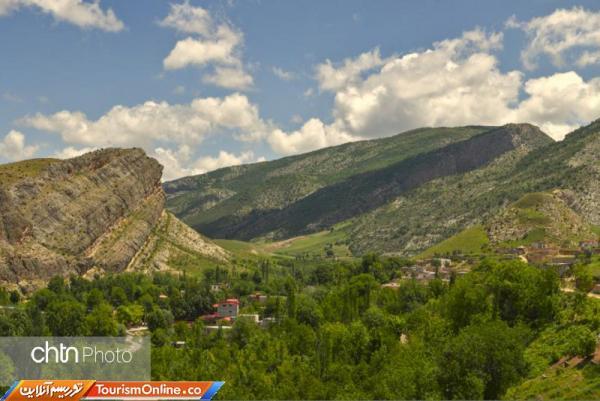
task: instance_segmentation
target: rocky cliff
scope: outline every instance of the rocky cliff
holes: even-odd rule
[[[0,167],[0,282],[25,289],[39,285],[55,275],[84,274],[88,272],[119,272],[127,268],[155,233],[160,221],[166,219],[164,209],[165,197],[161,187],[162,166],[139,149],[104,149],[64,161],[48,160],[40,165],[39,161],[27,161]],[[198,235],[190,241],[220,249]],[[226,252],[213,251],[214,258],[227,258]],[[154,261],[148,260],[145,266],[153,265]]]

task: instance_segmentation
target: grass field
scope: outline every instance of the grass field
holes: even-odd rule
[[[269,256],[268,252],[266,252],[263,245],[254,243],[235,240],[217,239],[212,241],[238,257],[245,258],[251,258],[265,256]]]
[[[264,244],[264,249],[274,253],[293,256],[301,255],[318,256],[327,256],[327,249],[331,249],[335,257],[351,257],[352,255],[347,244],[347,234],[344,229],[349,223],[344,223],[335,226],[333,229],[312,234],[293,238],[278,242]]]
[[[505,398],[507,399],[520,400],[595,400],[600,399],[600,365],[595,365],[588,363],[582,368],[551,368],[544,374],[529,380],[514,388],[510,389]]]
[[[416,257],[421,258],[428,258],[433,256],[436,254],[450,254],[455,251],[459,251],[463,253],[468,253],[477,254],[482,253],[482,248],[490,242],[483,226],[477,225],[466,229],[455,235],[429,248]]]
[[[9,185],[22,179],[35,176],[43,169],[51,164],[60,161],[56,159],[44,158],[34,159],[0,165],[0,185]]]

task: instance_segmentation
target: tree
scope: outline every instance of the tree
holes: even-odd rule
[[[115,320],[113,316],[113,310],[110,304],[106,303],[102,303],[94,308],[91,312],[85,319],[87,328],[87,333],[92,336],[116,336],[118,332],[117,322]]]
[[[79,336],[83,334],[85,326],[85,308],[79,303],[73,300],[69,300],[65,301],[54,301],[48,306],[47,313],[47,323],[51,333],[55,336],[63,336],[67,337],[74,336]]]
[[[445,399],[499,399],[511,385],[515,384],[527,371],[527,365],[523,356],[524,347],[523,338],[527,337],[522,328],[511,328],[504,322],[497,320],[489,322],[474,324],[462,329],[458,336],[450,340],[444,351],[440,365],[444,368],[440,370],[439,380]]]

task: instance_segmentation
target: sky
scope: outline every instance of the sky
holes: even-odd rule
[[[257,0],[190,1],[128,0],[0,0],[0,163],[38,157],[70,158],[94,149],[109,147],[141,147],[164,165],[164,180],[210,171],[222,167],[277,158],[357,140],[385,137],[423,126],[497,125],[513,122],[535,123],[556,140],[562,140],[569,132],[600,117],[600,4],[596,1],[553,1],[329,0],[325,1]]]

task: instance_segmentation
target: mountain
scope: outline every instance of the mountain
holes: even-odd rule
[[[320,189],[345,180],[355,175],[379,169],[431,150],[441,148],[451,143],[466,139],[486,130],[486,127],[466,127],[460,128],[419,129],[393,137],[376,140],[355,142],[268,162],[243,165],[220,169],[206,174],[184,178],[164,184],[169,209],[192,226],[201,230],[206,229],[207,236],[224,237],[229,230],[226,223],[218,223],[232,217],[241,220],[246,216],[256,212],[280,209],[297,201]]]
[[[219,260],[228,258],[227,252],[190,229],[164,210],[165,196],[161,186],[162,166],[139,149],[105,149],[92,152],[69,160],[39,159],[0,165],[0,282],[25,289],[40,285],[55,275],[82,274],[100,272],[118,272],[128,269],[165,269],[180,253]]]
[[[248,240],[261,238],[282,239],[329,230],[343,229],[347,243],[356,254],[372,250],[386,252],[398,251],[411,253],[423,249],[471,223],[473,219],[461,216],[457,210],[447,210],[438,203],[438,192],[451,185],[465,185],[460,191],[466,196],[471,190],[467,182],[476,178],[481,182],[510,169],[532,150],[547,146],[553,141],[536,127],[526,124],[511,124],[501,127],[425,128],[387,138],[353,143],[274,161],[223,169],[203,175],[185,178],[164,184],[168,208],[194,228],[212,237]],[[470,209],[463,205],[459,209]]]
[[[370,250],[415,254],[456,234],[468,227],[484,224],[505,208],[529,193],[561,190],[563,202],[584,220],[593,225],[600,225],[600,122],[596,121],[588,126],[577,130],[568,135],[565,140],[531,148],[519,148],[504,154],[490,163],[470,172],[446,177],[432,181],[398,197],[392,202],[355,219],[347,235],[348,241],[358,253]]]

